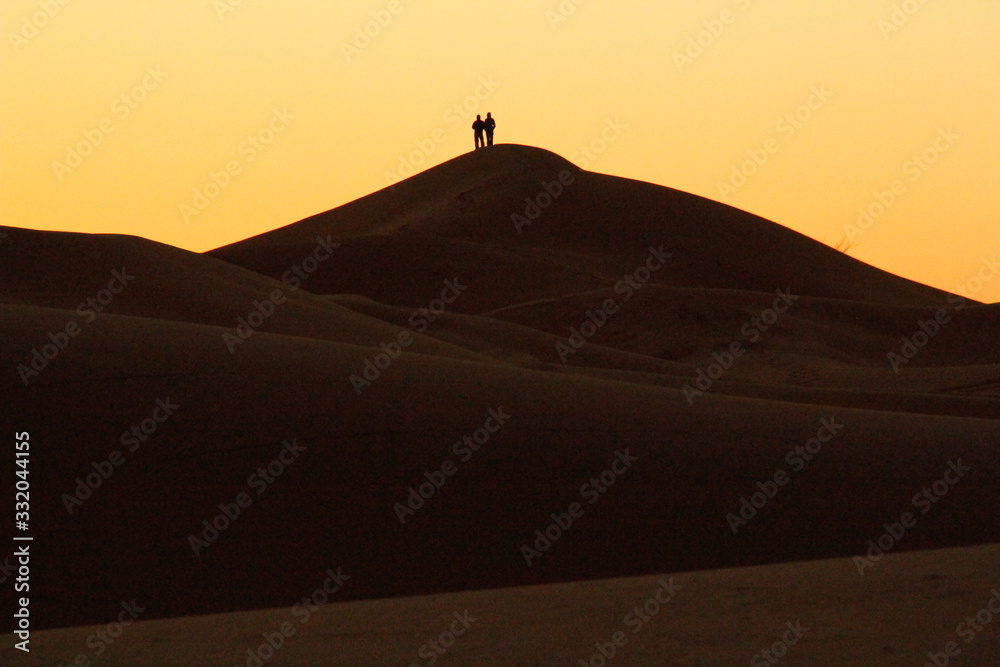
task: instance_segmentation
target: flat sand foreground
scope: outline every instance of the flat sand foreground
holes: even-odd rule
[[[312,609],[292,606],[264,610],[136,622],[124,628],[110,646],[101,638],[118,629],[92,625],[35,632],[30,656],[19,656],[16,665],[70,665],[82,654],[94,665],[147,665],[189,667],[234,665],[303,666],[491,665],[502,666],[602,665],[599,649],[612,656],[606,665],[728,666],[732,665],[887,666],[932,664],[930,653],[942,664],[950,642],[949,666],[984,667],[1000,662],[1000,544],[887,555],[861,577],[851,558],[649,576],[327,604]],[[10,664],[12,635],[2,636],[4,664]],[[267,639],[280,648],[271,651]]]

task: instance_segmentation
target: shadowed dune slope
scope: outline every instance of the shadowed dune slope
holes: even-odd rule
[[[7,236],[0,248],[4,258],[0,273],[0,303],[63,309],[65,318],[52,331],[65,330],[67,324],[76,323],[84,333],[100,313],[212,325],[224,328],[218,332],[216,347],[224,354],[240,350],[243,338],[236,330],[243,324],[243,332],[267,331],[360,344],[374,344],[395,339],[401,329],[349,310],[305,290],[309,281],[281,282],[281,272],[276,279],[202,255],[136,237],[45,232],[5,227]],[[416,335],[413,350],[472,356],[459,349]],[[30,358],[30,351],[50,341],[44,331],[24,348],[21,363]],[[314,273],[318,275],[334,267],[322,261]],[[223,337],[227,334],[241,338],[237,343]]]
[[[337,273],[314,285],[314,291],[363,294],[384,302],[415,306],[440,279],[463,268],[467,282],[477,284],[476,295],[456,307],[466,312],[517,304],[526,285],[547,284],[551,296],[592,288],[594,281],[609,286],[645,261],[649,248],[662,246],[672,259],[651,280],[666,285],[771,292],[779,288],[803,295],[895,304],[938,305],[945,293],[886,273],[782,226],[722,204],[657,185],[582,171],[562,158],[540,149],[516,145],[502,145],[453,159],[401,183],[322,214],[210,252],[213,256],[274,276],[296,258],[321,235],[329,234],[345,245]],[[549,205],[528,221],[526,199]],[[531,224],[514,224],[515,213]]]
[[[344,601],[858,555],[908,512],[916,521],[888,550],[894,552],[1000,542],[995,500],[1000,494],[1000,356],[995,345],[1000,306],[976,304],[878,271],[771,222],[667,188],[579,171],[552,153],[519,146],[499,146],[455,160],[340,208],[202,256],[134,237],[39,232],[8,227],[0,249],[0,428],[31,435],[32,620],[36,629],[111,621],[123,600],[139,599],[147,619],[288,605],[328,567],[340,565],[353,574]],[[561,174],[564,190],[519,234],[510,217]],[[0,492],[13,498],[15,477],[7,475]],[[650,248],[672,254],[658,267]]]
[[[346,379],[375,348],[268,333],[256,333],[237,355],[219,355],[216,327],[102,315],[54,367],[12,396],[7,428],[31,430],[37,577],[46,592],[35,606],[39,626],[82,624],[107,619],[123,598],[146,600],[149,618],[282,605],[334,561],[357,573],[347,598],[357,599],[858,554],[904,512],[920,512],[911,499],[957,464],[969,468],[899,545],[900,550],[1000,541],[993,503],[1000,491],[998,421],[798,404],[708,393],[690,405],[676,389],[410,353],[402,356],[358,396]],[[779,469],[792,473],[800,466],[791,483],[734,535],[726,518]],[[33,337],[61,323],[64,313],[7,306],[0,334],[6,342],[27,330]],[[538,534],[576,502],[586,511],[530,568],[521,547],[537,543]],[[406,504],[413,489],[440,475],[447,460],[457,468],[453,475],[402,523],[394,506]],[[457,444],[484,426],[491,409],[510,416],[478,451]],[[127,433],[156,412],[157,399],[177,407],[140,442]],[[125,461],[89,495],[79,481],[101,469],[115,450]],[[264,470],[293,439],[303,449],[266,484]],[[787,456],[818,434],[830,440],[810,462]],[[235,520],[218,519],[243,491],[253,500]],[[206,521],[223,528],[211,543],[195,550],[190,536],[214,537]],[[614,467],[622,473],[601,493],[601,474]],[[624,471],[615,461],[624,454],[635,458]],[[65,493],[89,496],[67,506]]]

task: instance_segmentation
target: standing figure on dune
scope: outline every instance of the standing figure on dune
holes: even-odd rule
[[[476,121],[473,123],[472,127],[474,131],[475,149],[478,149],[485,146],[483,135],[485,124],[480,115],[477,115]]]
[[[486,120],[484,122],[484,126],[486,134],[487,146],[493,146],[493,138],[494,132],[496,125],[495,121],[492,117],[490,112],[488,112]]]

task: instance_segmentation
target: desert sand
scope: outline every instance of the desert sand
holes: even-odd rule
[[[745,664],[789,621],[815,613],[815,631],[787,664],[918,664],[989,598],[997,571],[1000,534],[996,500],[1000,495],[1000,305],[982,304],[893,276],[768,220],[669,188],[580,170],[551,152],[502,144],[461,157],[339,208],[202,255],[134,237],[0,229],[0,323],[5,431],[31,434],[32,629],[33,653],[47,644],[68,662],[87,627],[113,622],[129,600],[143,608],[139,624],[122,636],[120,664],[235,664],[242,647],[339,567],[348,575],[331,604],[275,664],[427,664],[414,651],[454,607],[479,605],[490,631],[456,647],[451,664],[575,664],[665,572],[712,593],[678,597],[666,623],[624,647],[615,664]],[[219,660],[140,657],[166,643],[212,653]],[[995,630],[984,631],[954,664],[993,664],[970,656],[997,644]],[[341,635],[357,661],[329,657]],[[6,476],[3,497],[14,498],[14,477]],[[768,611],[760,617],[739,606],[759,603]]]
[[[1000,657],[1000,613],[984,626],[974,619],[979,614],[984,619],[1000,606],[999,548],[988,546],[889,554],[873,577],[860,579],[850,558],[763,566],[327,604],[309,610],[299,601],[277,609],[135,622],[109,645],[106,625],[42,631],[38,636],[39,648],[24,665],[56,665],[83,653],[93,658],[94,646],[106,649],[94,664],[151,665],[189,667],[254,664],[254,656],[266,665],[423,665],[434,655],[438,664],[515,666],[601,664],[595,655],[609,654],[608,664],[686,666],[775,664],[816,666],[924,665],[954,642],[952,665],[994,665]],[[665,600],[670,586],[673,594],[667,603],[652,603],[660,589]],[[619,646],[610,640],[620,631]]]

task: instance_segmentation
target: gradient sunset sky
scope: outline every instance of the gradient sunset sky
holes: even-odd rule
[[[471,121],[490,110],[498,121],[496,140],[551,149],[584,168],[673,187],[745,209],[832,245],[851,240],[850,255],[894,273],[987,302],[1000,302],[1000,274],[987,270],[1000,251],[997,221],[1000,166],[1000,3],[995,0],[419,0],[364,1],[302,0],[5,0],[0,6],[4,44],[0,49],[0,208],[3,224],[36,229],[133,234],[195,251],[211,249],[326,211],[472,149]]]

